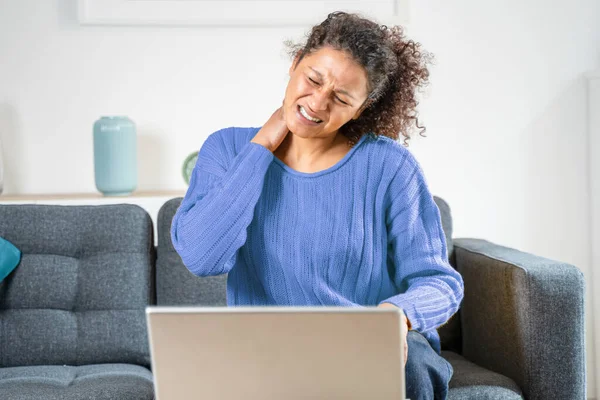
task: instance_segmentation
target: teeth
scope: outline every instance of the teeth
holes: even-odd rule
[[[317,123],[322,122],[320,119],[318,119],[310,117],[302,106],[300,106],[300,111],[303,116],[309,120]]]

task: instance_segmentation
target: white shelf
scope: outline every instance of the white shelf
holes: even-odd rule
[[[170,196],[175,197],[183,197],[186,191],[137,191],[129,195],[123,196],[106,196],[99,192],[87,193],[69,193],[47,194],[29,194],[7,195],[0,195],[0,203],[17,201],[16,202],[30,201],[63,200],[99,200],[106,201],[106,204],[113,204],[113,200],[118,202],[124,200],[151,197],[166,197]]]

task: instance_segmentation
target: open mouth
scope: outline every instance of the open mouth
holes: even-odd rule
[[[300,113],[305,119],[309,121],[317,124],[323,122],[320,119],[311,117],[304,108],[303,106],[299,105],[298,104],[298,108]]]

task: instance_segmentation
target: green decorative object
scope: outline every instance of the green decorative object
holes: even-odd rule
[[[191,177],[192,172],[196,164],[198,156],[198,152],[193,152],[187,156],[183,163],[182,170],[182,174],[185,182],[189,185]]]

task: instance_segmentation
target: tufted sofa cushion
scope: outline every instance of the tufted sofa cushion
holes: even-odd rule
[[[154,301],[154,255],[151,218],[141,207],[131,205],[83,206],[21,205],[0,205],[0,235],[15,244],[23,253],[19,267],[0,284],[0,367],[61,364],[77,365],[107,363],[127,363],[150,366],[150,359],[144,309]]]
[[[152,373],[144,367],[128,364],[96,364],[98,365],[74,366],[59,365],[45,366],[35,366],[0,368],[0,395],[2,399],[21,400],[43,399],[48,400],[79,400],[83,399],[106,400],[120,399],[135,400],[148,400],[154,398]]]

